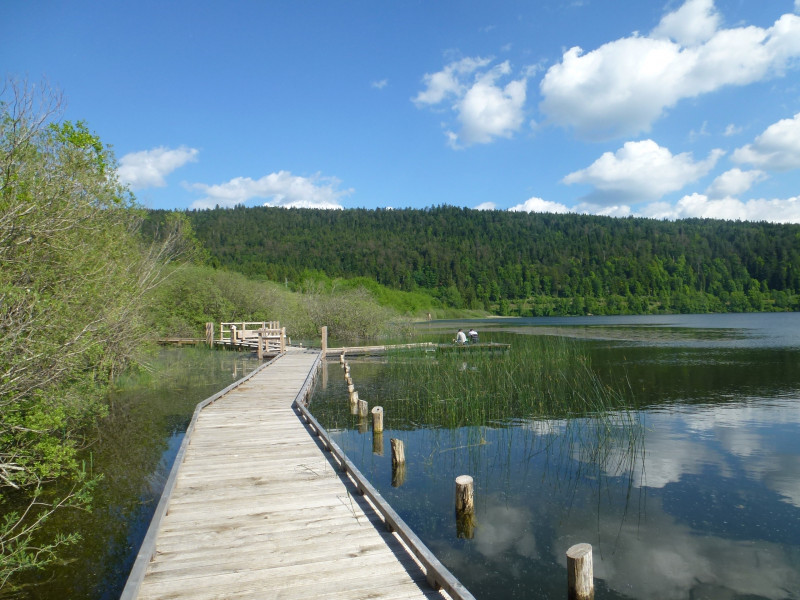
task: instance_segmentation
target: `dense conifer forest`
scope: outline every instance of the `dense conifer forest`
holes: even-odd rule
[[[332,210],[243,207],[186,212],[199,240],[208,251],[211,264],[255,278],[263,278],[298,286],[309,278],[366,278],[393,289],[428,292],[445,306],[523,315],[800,310],[800,226],[759,222],[738,222],[704,219],[665,221],[647,219],[473,210],[441,205],[426,209],[360,209]],[[163,214],[156,210],[150,214],[151,222],[158,222]]]

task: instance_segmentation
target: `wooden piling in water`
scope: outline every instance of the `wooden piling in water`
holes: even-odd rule
[[[474,497],[473,478],[468,475],[462,475],[456,478],[456,491],[455,506],[457,515],[469,512],[474,512]]]
[[[358,400],[358,411],[359,417],[364,418],[368,416],[369,411],[368,404],[366,400]]]
[[[592,547],[589,543],[582,543],[571,546],[567,551],[568,595],[568,600],[593,600],[594,595]]]
[[[383,408],[379,406],[375,406],[371,411],[373,419],[373,432],[376,434],[381,434],[383,431]]]
[[[390,443],[392,451],[392,464],[393,468],[405,464],[404,442],[399,439],[394,438],[390,439]]]
[[[392,438],[390,442],[392,457],[392,487],[400,487],[405,482],[406,476],[406,468],[404,446],[404,442],[398,439]]]
[[[456,516],[456,523],[457,537],[461,538],[472,539],[474,536],[475,518],[474,513],[474,491],[473,478],[468,475],[462,475],[456,478],[455,508]]]
[[[373,453],[379,456],[383,456],[384,452],[383,435],[381,432],[377,432],[373,431],[373,448],[372,446]]]

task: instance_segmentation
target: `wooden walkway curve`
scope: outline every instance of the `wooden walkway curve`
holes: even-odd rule
[[[292,406],[318,357],[316,350],[290,349],[270,365],[196,414],[196,421],[172,489],[166,514],[160,519],[153,558],[139,567],[145,574],[135,582],[135,569],[121,598],[160,599],[177,598],[342,599],[376,598],[391,599],[447,597],[429,587],[421,567],[406,551],[397,534],[389,533],[369,502],[358,493],[349,478],[339,471]]]

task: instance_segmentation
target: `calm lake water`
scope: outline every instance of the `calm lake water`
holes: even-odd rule
[[[246,354],[197,348],[165,348],[150,363],[152,372],[120,378],[110,399],[111,407],[109,416],[100,426],[94,441],[82,456],[90,470],[103,477],[95,493],[93,512],[63,511],[48,527],[48,533],[79,531],[84,539],[67,551],[63,562],[45,571],[31,574],[22,581],[15,581],[16,589],[9,585],[0,592],[2,598],[49,600],[101,599],[110,600],[118,598],[123,588],[196,405],[250,372],[259,362]]]
[[[614,426],[614,420],[525,418],[483,427],[439,428],[423,423],[393,427],[392,414],[386,414],[383,442],[374,448],[372,436],[346,408],[346,388],[337,363],[328,364],[329,374],[317,388],[310,407],[341,447],[430,548],[479,599],[566,598],[566,549],[578,542],[592,543],[598,599],[800,599],[800,313],[760,314],[508,319],[421,324],[421,334],[449,341],[458,327],[476,326],[483,341],[512,341],[519,335],[562,336],[580,344],[598,375],[612,386],[624,385],[634,397],[635,436]],[[455,477],[467,473],[475,478],[476,524],[471,538],[457,528],[453,512]],[[358,395],[377,405],[384,389],[386,367],[380,360],[349,360]],[[403,485],[392,486],[390,437],[405,440],[407,471]]]

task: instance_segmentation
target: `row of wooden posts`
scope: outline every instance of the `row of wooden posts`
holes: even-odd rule
[[[567,550],[568,600],[590,600],[594,598],[594,588],[592,546],[586,543],[575,544]],[[365,425],[368,414],[372,414],[373,452],[383,455],[384,412],[382,406],[376,406],[369,410],[367,401],[359,398],[352,379],[349,365],[345,359],[345,354],[340,354],[340,363],[344,371],[344,377],[347,384],[351,410],[351,414],[358,415]],[[455,479],[455,508],[457,537],[471,540],[474,536],[475,524],[474,481],[470,475],[461,475]],[[391,438],[390,442],[392,454],[392,485],[397,488],[404,483],[406,477],[405,448],[402,440]]]

